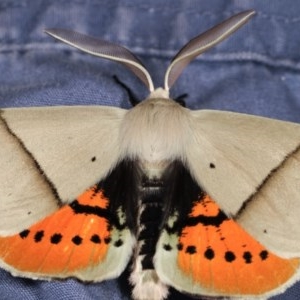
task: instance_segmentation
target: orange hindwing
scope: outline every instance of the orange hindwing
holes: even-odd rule
[[[108,245],[111,241],[110,232],[110,227],[107,218],[108,199],[104,196],[102,190],[97,190],[96,186],[89,189],[69,205],[62,206],[59,210],[25,230],[12,236],[4,237],[0,237],[0,256],[6,264],[10,265],[21,271],[50,275],[55,275],[60,273],[71,274],[76,270],[90,266],[95,266],[104,259],[108,249]],[[120,239],[119,244],[123,243]]]
[[[265,293],[283,284],[296,273],[296,271],[299,266],[299,259],[284,259],[277,256],[269,251],[253,238],[245,231],[232,219],[227,218],[214,201],[207,196],[200,198],[194,205],[186,224],[181,233],[177,247],[179,249],[178,254],[178,264],[185,274],[207,290],[222,295],[257,295]]]

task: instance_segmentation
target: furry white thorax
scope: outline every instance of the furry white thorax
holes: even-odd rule
[[[190,133],[190,117],[189,110],[183,107],[168,97],[168,92],[160,88],[152,92],[149,97],[130,110],[125,116],[121,128],[120,138],[121,152],[123,157],[139,158],[148,162],[157,162],[166,160],[170,160],[178,158],[185,160],[185,151]]]

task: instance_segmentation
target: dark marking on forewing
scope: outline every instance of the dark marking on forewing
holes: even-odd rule
[[[299,150],[300,152],[300,143],[297,147],[288,154],[285,157],[277,166],[272,169],[262,181],[261,183],[255,190],[243,203],[238,211],[234,217],[234,220],[238,220],[238,219],[243,213],[248,205],[254,200],[256,196],[268,182],[276,172],[283,168],[289,159],[291,157],[297,153]]]
[[[56,200],[58,207],[62,206],[62,202],[60,198],[57,190],[53,182],[49,179],[44,171],[41,166],[35,158],[33,154],[28,150],[23,142],[13,131],[9,126],[3,115],[4,111],[0,110],[0,119],[2,120],[4,127],[7,131],[17,142],[23,150],[28,156],[32,161],[32,162],[42,177],[43,178],[44,178],[48,185],[53,195]]]
[[[216,167],[214,163],[211,163],[209,164],[210,168],[214,169]]]

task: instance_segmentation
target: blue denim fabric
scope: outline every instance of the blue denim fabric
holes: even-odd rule
[[[172,91],[173,96],[188,92],[189,96],[187,103],[188,107],[196,109],[206,108],[241,112],[300,122],[300,33],[299,1],[287,0],[262,1],[258,0],[231,1],[213,0],[207,1],[187,0],[141,1],[119,0],[87,1],[79,0],[69,1],[47,0],[24,1],[18,0],[1,0],[0,8],[0,107],[66,105],[89,105],[94,104],[109,105],[129,108],[128,96],[122,87],[116,84],[112,78],[115,74],[136,92],[141,99],[147,95],[147,91],[137,78],[118,64],[92,57],[55,41],[43,33],[43,29],[54,27],[68,28],[115,42],[129,48],[141,58],[153,76],[156,86],[162,85],[164,72],[170,60],[180,48],[184,44],[194,36],[234,14],[244,10],[254,8],[257,12],[256,17],[226,41],[196,59],[185,71],[176,83]],[[72,279],[64,281],[49,282],[15,278],[0,269],[0,299],[128,299],[120,288],[116,280],[95,284],[84,284]],[[300,298],[300,284],[296,284],[281,295],[272,299],[288,300]]]

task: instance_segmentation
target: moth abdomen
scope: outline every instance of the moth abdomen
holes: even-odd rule
[[[162,175],[168,162],[155,165],[148,163],[141,164],[144,172],[139,185],[138,212],[136,221],[137,223],[137,230],[136,234],[137,238],[137,242],[132,261],[132,270],[130,280],[134,287],[133,290],[133,295],[139,295],[143,294],[148,296],[153,293],[159,295],[162,293],[166,296],[168,288],[159,279],[156,273],[154,265],[154,257],[156,250],[157,242],[161,231],[163,220],[163,212],[165,208],[165,203],[164,203],[166,183]]]
[[[138,223],[139,224],[138,233],[138,238],[139,246],[138,255],[143,255],[142,262],[142,269],[154,269],[153,262],[153,258],[156,249],[156,245],[159,235],[162,221],[163,211],[164,182],[162,180],[154,179],[150,179],[146,181],[141,189],[139,205],[140,207],[140,211]]]

